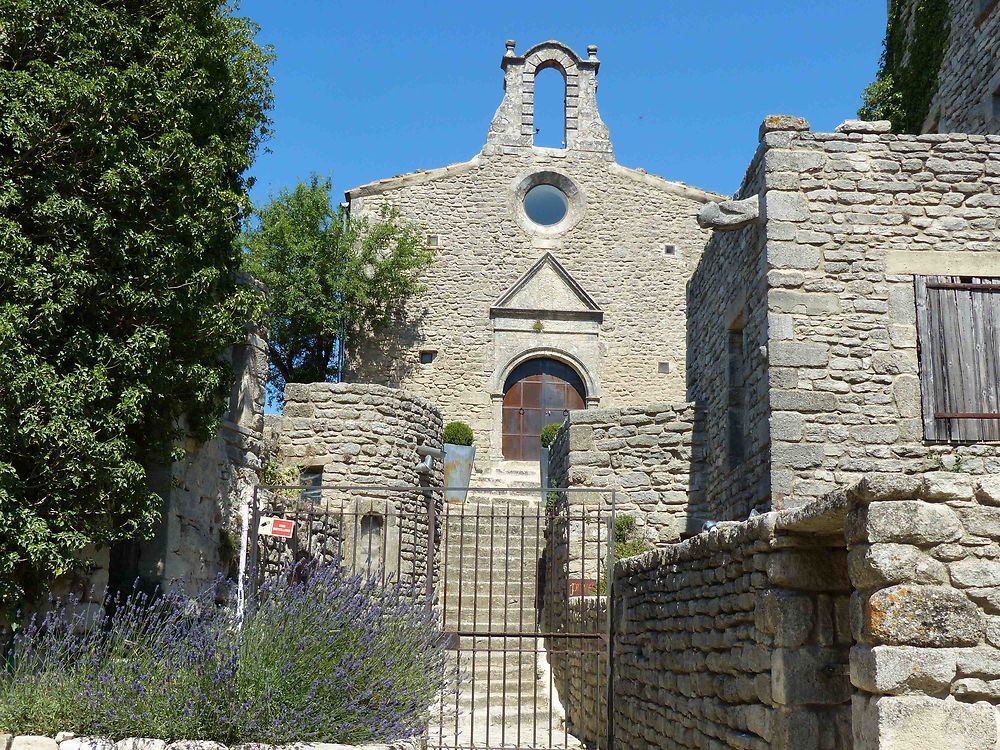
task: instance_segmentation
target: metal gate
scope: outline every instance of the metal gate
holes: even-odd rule
[[[605,595],[611,583],[615,498],[614,491],[590,489],[472,488],[465,504],[444,503],[442,487],[315,486],[261,487],[245,523],[249,544],[244,545],[245,599],[252,601],[256,584],[299,560],[339,561],[348,568],[400,582],[437,611],[448,646],[449,687],[429,713],[428,748],[446,750],[489,748],[551,749],[576,747],[609,748],[610,682],[609,598]]]
[[[445,506],[442,526],[440,603],[443,627],[452,647],[453,694],[444,698],[431,722],[427,747],[445,750],[476,748],[608,748],[609,658],[607,591],[614,522],[614,492],[598,490],[548,490],[544,501],[525,501],[522,493],[542,490],[472,489],[469,503]]]

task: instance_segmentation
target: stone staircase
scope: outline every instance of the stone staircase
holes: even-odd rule
[[[536,605],[538,561],[544,546],[544,520],[540,493],[522,490],[539,485],[537,463],[510,462],[473,477],[472,487],[515,488],[514,492],[499,493],[473,490],[464,505],[450,505],[445,509],[443,549],[444,573],[440,598],[446,631],[484,634],[456,636],[448,665],[454,684],[435,709],[429,729],[428,748],[576,748],[582,745],[566,732],[562,709],[552,686],[542,638],[538,638]]]

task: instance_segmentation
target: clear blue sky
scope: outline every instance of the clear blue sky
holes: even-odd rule
[[[727,195],[737,188],[756,146],[758,124],[767,113],[806,116],[816,131],[828,131],[856,113],[862,90],[876,73],[886,19],[885,0],[761,0],[754,2],[687,0],[655,0],[628,2],[417,2],[346,2],[342,0],[244,0],[241,11],[261,24],[260,41],[275,46],[275,136],[253,169],[255,201],[314,172],[331,176],[338,192],[362,183],[423,168],[433,168],[468,159],[482,148],[490,120],[502,96],[501,59],[506,38],[516,39],[520,53],[541,40],[560,39],[585,57],[587,44],[599,44],[599,106],[610,131],[619,163]]]

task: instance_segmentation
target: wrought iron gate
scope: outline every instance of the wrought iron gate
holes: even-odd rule
[[[607,748],[609,641],[606,591],[611,560],[614,507],[614,492],[548,490],[546,504],[507,497],[526,489],[473,489],[470,503],[445,506],[443,513],[439,602],[444,630],[451,643],[455,690],[438,705],[429,730],[428,747],[446,750],[477,748]]]
[[[300,560],[339,561],[347,567],[401,583],[438,612],[449,648],[450,687],[431,710],[427,747],[443,750],[504,747],[536,750],[575,747],[608,748],[610,683],[609,598],[605,596],[613,566],[615,495],[611,490],[471,489],[466,504],[444,503],[442,487],[317,486],[262,487],[245,522],[247,532],[242,569],[248,572],[245,599],[251,601],[258,582]]]

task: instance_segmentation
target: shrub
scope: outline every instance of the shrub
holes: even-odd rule
[[[551,423],[543,427],[540,433],[541,446],[546,448],[550,447],[562,423]]]
[[[419,733],[425,725],[430,705],[443,685],[443,644],[433,614],[397,585],[385,586],[371,577],[349,575],[337,564],[288,571],[263,588],[259,605],[239,632],[229,610],[212,606],[214,590],[194,600],[172,592],[151,598],[138,592],[115,603],[103,627],[80,631],[80,615],[73,615],[71,606],[59,605],[40,621],[34,621],[16,636],[7,674],[0,677],[0,733],[52,735],[61,730],[116,739],[139,736],[173,739],[207,739],[229,744],[256,742],[275,744],[303,741],[354,743],[383,742]]]
[[[614,561],[642,554],[652,549],[643,537],[637,531],[635,518],[627,514],[621,514],[616,516],[614,524]],[[607,595],[607,574],[603,573],[598,583],[598,595]]]
[[[443,434],[443,442],[456,445],[472,446],[474,437],[473,432],[470,426],[463,422],[456,421],[450,422],[445,426]]]

